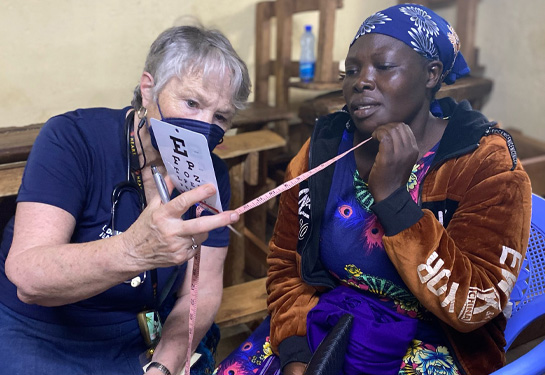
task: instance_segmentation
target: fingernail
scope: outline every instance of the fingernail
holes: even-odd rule
[[[209,194],[213,194],[215,191],[214,187],[211,185],[205,185],[205,192]]]
[[[237,221],[239,219],[239,215],[237,213],[233,213],[230,215],[230,219],[233,221]]]

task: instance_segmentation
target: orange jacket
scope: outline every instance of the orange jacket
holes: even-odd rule
[[[409,289],[429,311],[439,318],[454,354],[468,374],[487,374],[504,365],[504,331],[506,320],[502,312],[505,307],[525,254],[529,235],[531,211],[531,188],[529,179],[502,135],[490,130],[495,126],[464,102],[457,104],[450,100],[441,102],[452,111],[450,120],[430,170],[421,184],[419,205],[410,200],[400,203],[403,193],[380,202],[381,210],[375,211],[386,232],[383,241],[387,254]],[[269,266],[267,287],[269,311],[271,315],[271,343],[283,363],[308,360],[308,348],[297,348],[306,334],[306,315],[316,304],[322,292],[333,286],[335,282],[320,263],[318,245],[322,210],[328,195],[333,167],[310,177],[309,181],[282,193],[277,221],[270,245]],[[289,165],[286,175],[287,180],[334,156],[348,115],[341,112],[320,119],[313,135]],[[314,160],[309,164],[309,152]]]

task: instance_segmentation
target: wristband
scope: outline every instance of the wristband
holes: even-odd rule
[[[167,375],[172,375],[168,368],[162,364],[158,362],[151,362],[148,366],[146,370],[146,372],[151,368],[156,368],[164,374]]]

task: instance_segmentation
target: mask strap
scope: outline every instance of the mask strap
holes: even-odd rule
[[[157,107],[161,117],[161,120],[164,121],[164,117],[161,110],[158,100],[157,98],[156,103]]]

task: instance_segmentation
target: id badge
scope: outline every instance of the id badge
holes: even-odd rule
[[[141,312],[137,316],[139,326],[141,333],[146,344],[150,348],[154,348],[159,341],[161,336],[162,326],[159,316],[158,312],[155,310],[146,310]]]

